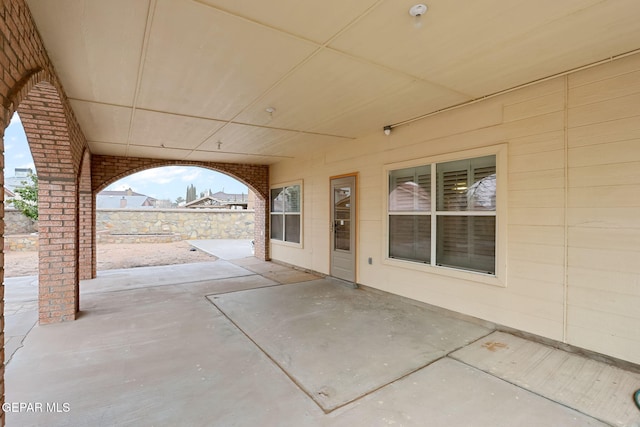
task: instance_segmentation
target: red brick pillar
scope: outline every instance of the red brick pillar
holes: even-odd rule
[[[269,229],[269,212],[267,200],[256,195],[254,214],[254,247],[255,249],[254,256],[262,260],[268,261],[270,259],[269,248],[269,238],[270,234]]]
[[[78,261],[78,188],[75,180],[62,177],[41,176],[39,178],[39,315],[40,324],[53,323],[70,320],[75,320],[79,308]]]
[[[91,187],[91,165],[90,154],[87,150],[83,157],[79,181],[79,280],[95,278],[96,274],[95,235],[95,199]]]
[[[74,320],[79,309],[79,271],[78,267],[79,243],[79,188],[80,172],[84,151],[84,139],[71,111],[55,86],[43,80],[33,86],[19,104],[18,109],[31,151],[39,180],[38,204],[39,218],[39,318],[41,324]]]

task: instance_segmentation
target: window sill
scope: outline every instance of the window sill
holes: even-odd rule
[[[302,249],[303,247],[302,243],[296,243],[283,241],[274,239],[270,239],[270,243],[273,244],[280,246],[295,248]]]
[[[420,272],[445,276],[458,279],[485,284],[493,286],[506,288],[506,282],[496,275],[458,269],[442,266],[433,266],[428,264],[405,260],[389,258],[384,258],[383,264],[394,267],[409,269]]]

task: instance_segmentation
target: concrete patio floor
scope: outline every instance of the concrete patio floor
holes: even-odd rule
[[[384,426],[640,426],[640,414],[630,396],[640,385],[640,375],[492,329],[491,325],[466,321],[402,298],[368,289],[351,289],[329,279],[248,257],[204,263],[100,272],[96,279],[81,282],[81,316],[76,322],[28,327],[30,320],[22,320],[23,339],[7,365],[5,375],[6,403],[42,403],[42,411],[7,412],[7,425],[78,426],[134,425],[139,426]],[[8,278],[5,288],[7,307],[14,314],[33,312],[30,278],[14,283]]]

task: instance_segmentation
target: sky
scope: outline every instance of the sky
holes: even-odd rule
[[[130,188],[136,192],[162,200],[167,199],[174,201],[179,197],[186,198],[186,189],[188,185],[193,184],[198,194],[209,189],[213,192],[222,191],[233,194],[247,193],[247,186],[227,175],[207,169],[187,166],[171,166],[151,169],[128,176],[110,185],[106,190],[122,190]],[[5,164],[4,177],[14,177],[15,168],[31,168],[37,173],[22,125],[17,114],[14,114],[9,125],[6,129],[4,138]]]

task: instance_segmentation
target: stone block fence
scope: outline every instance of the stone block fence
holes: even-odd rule
[[[102,209],[96,211],[96,233],[97,243],[160,243],[185,240],[220,239],[254,239],[254,210],[208,209],[189,210],[183,209]],[[37,250],[37,235],[31,234],[37,232],[37,222],[33,222],[16,210],[10,214],[5,216],[5,250],[22,251]]]

